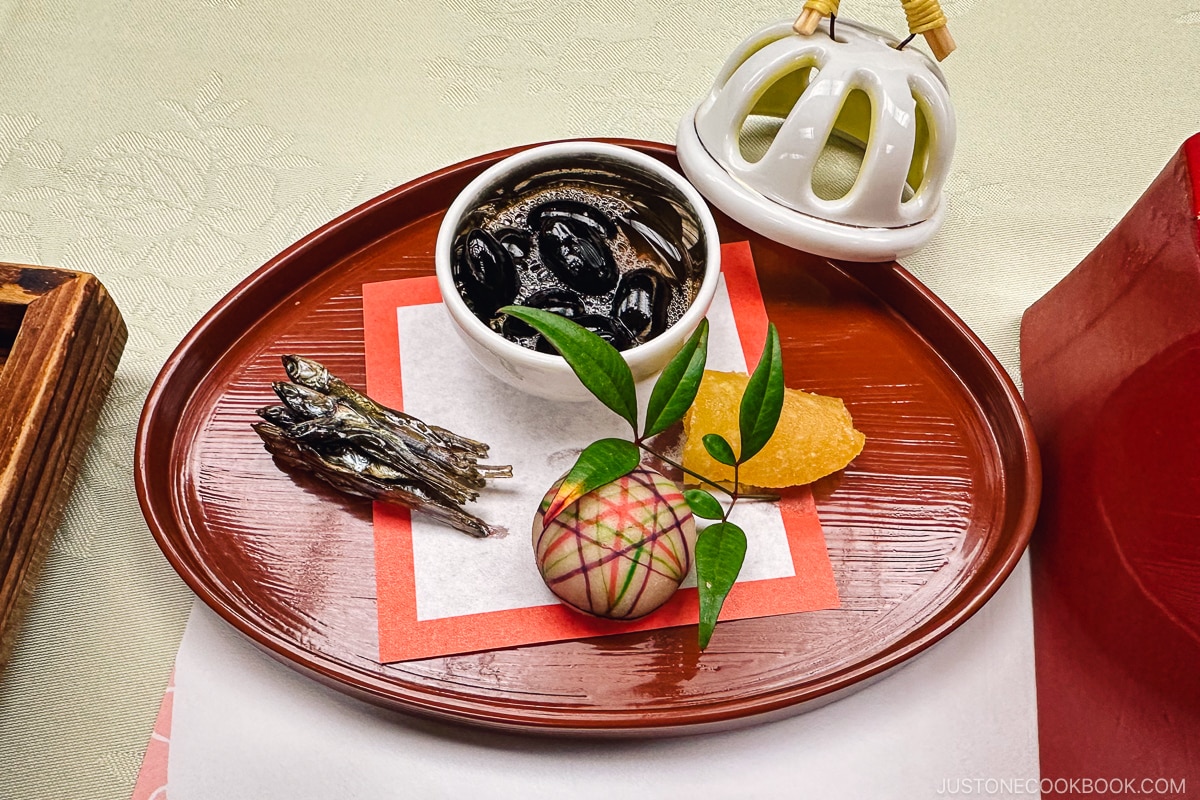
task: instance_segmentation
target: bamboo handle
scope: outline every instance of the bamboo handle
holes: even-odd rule
[[[824,17],[837,14],[840,0],[806,0],[801,13],[793,25],[793,30],[798,34],[807,36],[815,32],[820,22]]]
[[[947,28],[947,20],[941,8],[939,0],[900,0],[905,13],[910,33],[914,35],[919,33],[924,35],[927,43],[936,59],[941,62],[957,47]]]
[[[815,32],[823,16],[820,12],[814,9],[805,7],[793,25],[793,30],[798,34],[807,36]]]
[[[937,61],[943,61],[957,46],[946,25],[923,32],[926,42]]]

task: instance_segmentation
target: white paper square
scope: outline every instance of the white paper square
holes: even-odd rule
[[[421,621],[558,603],[539,577],[533,558],[530,531],[535,510],[546,491],[570,467],[581,449],[598,438],[630,435],[628,424],[598,402],[562,403],[534,397],[501,383],[478,367],[457,335],[441,303],[398,307],[397,314],[404,410],[424,420],[490,444],[491,463],[512,464],[515,477],[491,482],[478,501],[467,505],[467,511],[509,531],[509,536],[478,541],[414,513],[412,521],[417,617]],[[741,503],[734,515],[751,542],[739,582],[794,576],[794,568],[781,515],[776,506],[763,503]],[[747,371],[723,276],[709,313],[710,329],[708,368],[727,371]],[[643,413],[653,382],[638,386]],[[691,576],[684,585],[695,585]]]

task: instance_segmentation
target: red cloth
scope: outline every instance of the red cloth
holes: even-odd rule
[[[1025,396],[1041,449],[1045,474],[1040,519],[1031,544],[1041,767],[1043,777],[1183,778],[1200,787],[1200,225],[1200,137],[1189,140],[1120,223],[1075,270],[1025,313],[1020,336]]]

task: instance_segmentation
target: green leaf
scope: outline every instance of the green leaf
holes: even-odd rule
[[[691,489],[683,491],[684,496],[693,514],[698,517],[711,520],[718,520],[722,518],[724,513],[723,508],[717,499],[708,491],[701,489]]]
[[[706,365],[709,324],[707,319],[703,319],[697,329],[664,370],[656,382],[648,404],[644,436],[649,437],[661,432],[680,420],[695,400]]]
[[[709,433],[702,437],[702,442],[709,455],[717,461],[728,466],[733,466],[737,461],[736,457],[730,444],[724,437],[718,434]]]
[[[738,463],[744,463],[758,453],[767,443],[775,431],[783,407],[784,391],[784,382],[780,341],[773,322],[768,328],[767,340],[758,364],[749,380],[740,405],[739,422],[741,446]]]
[[[734,584],[742,566],[747,548],[747,540],[743,531],[733,523],[721,522],[710,526],[700,533],[695,547],[696,567],[699,598],[699,644],[701,651],[707,647],[726,597]]]
[[[543,525],[547,525],[564,510],[584,495],[633,471],[640,464],[640,453],[636,445],[629,441],[615,438],[606,438],[594,442],[584,449],[571,469],[563,479],[556,494],[550,501],[543,515]]]
[[[506,306],[499,310],[529,324],[543,335],[549,343],[557,349],[585,387],[605,405],[629,422],[636,436],[637,430],[637,401],[632,374],[628,366],[617,350],[594,333],[559,315],[539,309],[517,306]]]

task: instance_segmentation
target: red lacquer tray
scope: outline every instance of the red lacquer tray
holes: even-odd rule
[[[231,624],[279,659],[329,685],[374,702],[416,713],[510,730],[598,735],[680,734],[725,728],[804,710],[835,698],[926,649],[976,611],[1002,583],[1027,545],[1039,501],[1040,467],[1024,409],[1012,382],[980,342],[953,313],[898,264],[837,264],[774,244],[717,214],[723,241],[750,240],[769,316],[780,328],[788,385],[843,398],[869,443],[847,471],[814,487],[842,602],[842,609],[722,623],[708,651],[698,654],[693,627],[491,651],[384,666],[377,663],[371,506],[278,470],[249,426],[255,408],[273,401],[269,383],[282,378],[279,355],[293,351],[314,357],[354,385],[365,385],[361,284],[432,273],[434,238],[443,213],[460,188],[510,150],[455,165],[386,193],[333,221],[279,255],[226,296],[185,338],[155,381],[141,418],[136,453],[137,487],[145,518],[168,559],[192,589]],[[677,167],[669,145],[625,141],[629,145]]]

